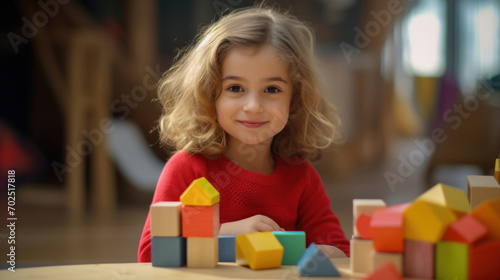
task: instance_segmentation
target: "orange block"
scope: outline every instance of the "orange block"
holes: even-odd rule
[[[182,205],[182,237],[212,237],[217,235],[219,230],[219,203],[212,206],[194,206]]]
[[[371,216],[364,213],[361,213],[356,221],[356,228],[358,232],[360,238],[365,239],[371,239],[372,237],[370,226],[371,218]]]
[[[500,279],[500,271],[499,267],[500,259],[500,241],[490,241],[477,246],[471,246],[469,250],[469,257],[468,280],[489,280]]]
[[[398,271],[395,266],[392,262],[389,262],[384,265],[381,266],[366,278],[362,278],[365,280],[403,280],[402,276],[401,275]]]
[[[484,202],[474,209],[471,213],[472,216],[481,223],[488,229],[488,238],[496,240],[500,240],[500,199],[489,200]]]
[[[488,232],[487,228],[482,224],[476,220],[472,215],[466,215],[449,225],[442,239],[444,241],[450,241],[471,244],[475,243],[481,240],[487,236]]]
[[[387,252],[402,253],[404,250],[404,241],[403,218],[403,212],[411,203],[404,203],[376,210],[372,216],[370,225],[374,249],[379,252]]]

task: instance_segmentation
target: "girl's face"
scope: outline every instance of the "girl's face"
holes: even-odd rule
[[[217,121],[228,135],[230,143],[240,142],[246,144],[253,145],[262,143],[266,141],[271,142],[272,138],[284,128],[288,120],[292,93],[292,82],[289,76],[286,64],[281,61],[270,45],[266,45],[258,47],[240,47],[229,50],[222,62],[222,90],[216,102]]]

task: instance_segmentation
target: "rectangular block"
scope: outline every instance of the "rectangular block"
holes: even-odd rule
[[[403,254],[401,253],[386,253],[378,252],[374,251],[371,256],[372,256],[372,260],[371,271],[375,271],[375,270],[389,262],[393,263],[399,274],[403,274]]]
[[[354,237],[360,237],[358,231],[356,227],[356,222],[360,214],[364,214],[370,216],[374,213],[375,210],[386,207],[386,205],[384,201],[380,199],[353,199],[353,233]]]
[[[500,271],[499,267],[500,261],[500,241],[489,241],[476,246],[469,247],[469,270],[468,272],[469,280],[491,280],[500,279]]]
[[[284,249],[283,257],[282,261],[282,265],[296,265],[298,261],[304,253],[306,248],[306,239],[305,232],[301,231],[274,231],[273,233],[275,237],[279,240]]]
[[[487,200],[496,198],[500,198],[500,185],[497,181],[493,176],[484,176],[468,175],[467,178],[467,196],[470,203],[472,209],[473,209],[483,202]]]
[[[404,219],[403,214],[410,204],[411,203],[405,203],[379,209],[378,209],[373,213],[370,225],[374,249],[378,252],[403,253],[404,249],[404,232],[403,221]]]
[[[248,265],[252,270],[275,268],[279,268],[281,265],[283,256],[284,248],[275,236],[270,232],[256,232],[252,233],[242,234],[236,236],[236,263],[240,265]]]
[[[426,279],[434,279],[435,249],[435,245],[431,243],[421,241],[405,240],[404,265],[404,276],[406,277]]]
[[[235,262],[235,240],[236,236],[220,236],[222,235],[218,236],[219,240],[218,242],[219,250],[219,262]]]
[[[151,215],[150,219],[151,223],[151,236],[166,237],[176,237],[181,235],[181,202],[167,201],[163,201],[151,205],[150,210]]]
[[[500,159],[496,159],[495,163],[494,176],[498,183],[500,184]]]
[[[351,261],[350,263],[351,267],[351,271],[355,273],[370,273],[371,271],[372,255],[374,251],[373,245],[373,241],[368,239],[363,239],[353,238],[351,241],[350,251],[351,253]]]
[[[219,203],[212,206],[192,206],[182,205],[182,236],[187,238],[188,237],[211,237],[216,236],[219,230]]]
[[[187,266],[191,268],[215,268],[217,265],[219,257],[218,256],[218,236],[212,237],[187,237]]]
[[[186,265],[186,239],[180,236],[176,237],[161,237],[153,236],[151,239],[151,254],[152,266],[157,267],[180,267]]]
[[[454,242],[448,242],[444,241],[436,243],[435,268],[435,275],[436,279],[467,279],[468,275],[468,245]]]

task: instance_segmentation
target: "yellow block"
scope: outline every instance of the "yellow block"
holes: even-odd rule
[[[457,219],[457,217],[452,210],[447,207],[421,200],[417,200],[408,207],[404,213],[404,238],[410,240],[423,241],[431,243],[437,243],[441,239],[445,232],[448,225]]]
[[[237,235],[236,238],[236,252],[235,250],[236,263],[240,265],[250,266],[250,268],[256,270],[260,269],[277,268],[281,267],[284,249],[278,239],[270,232],[258,232],[256,233],[252,233]]]
[[[201,178],[194,180],[190,185],[183,193],[180,197],[180,201],[181,201],[183,205],[198,206],[212,206],[220,201],[220,196],[219,192],[215,189],[205,177],[201,177]]]
[[[439,183],[424,193],[415,200],[418,201],[425,201],[447,207],[454,211],[458,215],[460,216],[470,212],[471,208],[467,198],[466,193],[461,190],[445,184]]]
[[[495,167],[494,176],[498,183],[500,184],[500,159],[496,159]]]

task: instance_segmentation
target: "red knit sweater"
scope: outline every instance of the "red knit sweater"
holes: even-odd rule
[[[193,180],[204,176],[220,193],[220,223],[232,222],[250,217],[259,214],[267,216],[274,220],[278,225],[288,231],[305,231],[307,246],[312,242],[333,245],[349,256],[349,242],[345,237],[337,217],[330,208],[330,200],[325,191],[318,173],[307,161],[297,161],[290,164],[277,158],[274,172],[270,175],[254,173],[241,168],[224,156],[214,160],[210,160],[201,155],[191,155],[178,152],[167,162],[159,179],[152,202],[167,201],[179,201],[180,196]],[[148,214],[139,245],[138,254],[138,262],[151,262],[151,256],[150,215]]]

